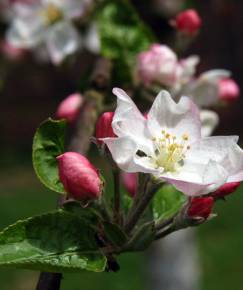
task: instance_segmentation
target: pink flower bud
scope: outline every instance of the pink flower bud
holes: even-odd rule
[[[187,35],[192,36],[196,34],[199,30],[201,26],[201,19],[196,10],[192,9],[188,9],[178,14],[175,19],[172,23],[176,28],[179,31]]]
[[[231,183],[226,183],[219,188],[212,194],[214,198],[223,198],[228,195],[232,193],[240,186],[240,182],[229,182]]]
[[[65,189],[68,194],[75,199],[80,200],[86,200],[99,198],[101,194],[102,190],[102,182],[100,178],[98,170],[91,164],[87,158],[78,153],[74,152],[67,152],[57,157],[58,162],[59,174],[60,179]]]
[[[104,112],[99,118],[96,124],[96,132],[95,134],[99,144],[101,144],[104,142],[98,140],[101,138],[114,137],[116,137],[116,135],[114,133],[112,126],[112,119],[113,121],[114,112]]]
[[[70,123],[72,123],[78,118],[80,111],[82,105],[84,100],[82,95],[78,93],[76,93],[69,96],[60,103],[57,110],[56,115],[57,118],[60,119],[65,119]]]
[[[27,51],[23,49],[19,48],[16,47],[12,45],[8,42],[6,41],[2,41],[0,44],[0,49],[3,54],[9,59],[15,61],[17,61],[23,59],[25,56]]]
[[[123,172],[122,177],[123,183],[126,189],[132,198],[133,197],[135,196],[138,184],[138,177],[136,173],[131,173]]]
[[[187,212],[188,217],[191,218],[201,217],[202,218],[207,219],[209,216],[211,214],[214,203],[214,199],[211,197],[195,197],[197,198],[192,198],[191,203]]]
[[[224,101],[229,102],[235,101],[239,96],[240,92],[240,89],[236,82],[233,79],[227,78],[219,81],[219,98]]]

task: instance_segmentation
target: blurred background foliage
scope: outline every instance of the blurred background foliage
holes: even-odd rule
[[[80,78],[82,72],[87,70],[93,57],[86,52],[82,52],[73,63],[56,68],[51,65],[37,63],[31,57],[26,60],[15,63],[9,62],[1,56],[0,63],[0,71],[1,79],[5,81],[0,84],[1,111],[0,116],[1,147],[0,154],[0,229],[20,219],[53,209],[56,203],[56,195],[47,191],[39,182],[33,172],[31,161],[31,148],[33,135],[40,122],[48,117],[53,115],[58,104],[64,97],[81,87]],[[141,16],[152,28],[163,43],[170,43],[172,31],[168,24],[167,17],[175,14],[179,9],[196,6],[203,20],[203,25],[201,33],[185,54],[199,54],[201,58],[200,70],[221,67],[231,70],[234,77],[243,90],[242,84],[243,74],[243,20],[242,16],[243,4],[242,0],[206,0],[202,1],[154,0],[157,4],[164,5],[164,9],[148,9],[150,1],[133,0]],[[218,217],[196,229],[201,262],[202,274],[201,280],[202,290],[242,290],[243,253],[242,249],[243,239],[243,186],[236,193],[228,198],[226,203],[222,202],[218,203],[215,209]],[[150,289],[146,282],[146,275],[143,267],[146,260],[142,254],[130,254],[120,257],[121,271],[117,273],[87,274],[68,274],[64,276],[62,290],[76,290],[80,289],[93,290],[111,289],[115,290]],[[221,118],[221,122],[216,134],[235,134],[243,136],[242,116],[243,98],[228,107],[218,109]],[[36,283],[38,272],[5,270],[0,269],[1,290],[32,290]]]

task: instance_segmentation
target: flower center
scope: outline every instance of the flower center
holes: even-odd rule
[[[186,152],[190,149],[190,145],[188,144],[189,138],[188,134],[184,134],[179,138],[176,137],[176,136],[169,133],[164,130],[161,131],[161,136],[158,138],[154,137],[153,140],[155,147],[155,158],[154,162],[156,167],[159,168],[163,168],[165,172],[173,172],[177,171],[180,167],[182,167],[184,163],[184,159],[186,155]]]
[[[63,18],[63,14],[61,10],[56,6],[54,4],[50,3],[49,5],[48,3],[46,10],[45,8],[44,14],[46,21],[48,25],[53,24],[62,19]]]

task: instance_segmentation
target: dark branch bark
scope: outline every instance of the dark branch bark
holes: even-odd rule
[[[54,273],[42,272],[40,275],[39,280],[37,285],[36,290],[59,290],[60,288],[61,283],[62,275],[61,273]]]

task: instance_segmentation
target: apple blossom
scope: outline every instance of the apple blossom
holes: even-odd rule
[[[83,96],[79,93],[75,93],[71,95],[70,95],[59,104],[56,114],[56,117],[59,119],[65,119],[70,123],[74,122],[77,118],[80,112],[80,110],[84,100],[83,101]]]
[[[230,78],[226,78],[219,81],[219,98],[224,101],[229,102],[235,101],[239,96],[240,92],[240,89],[238,85],[234,80]]]
[[[57,157],[58,163],[59,173],[60,179],[64,187],[68,194],[75,199],[80,200],[84,200],[95,199],[100,197],[102,189],[102,182],[100,178],[98,170],[91,164],[87,158],[78,153],[74,152],[67,152]]]
[[[214,203],[214,199],[211,197],[195,197],[197,198],[192,198],[190,205],[188,209],[187,214],[189,218],[196,218],[198,217],[206,219],[209,217],[212,211]]]
[[[163,86],[171,87],[175,90],[178,90],[182,84],[187,83],[191,78],[195,72],[196,65],[197,65],[200,59],[196,56],[192,56],[186,59],[178,60],[177,56],[168,46],[164,45],[157,44],[153,44],[148,51],[144,51],[138,55],[137,64],[137,74],[139,79],[147,86],[154,84],[159,84]]]
[[[228,182],[230,183],[226,183],[219,188],[213,193],[213,197],[217,198],[221,198],[225,197],[225,196],[230,194],[237,190],[237,189],[240,185],[242,183],[238,182]]]
[[[213,105],[219,101],[219,81],[226,78],[230,76],[230,72],[226,70],[218,69],[213,69],[215,70],[210,70],[203,73],[197,78],[196,78],[184,86],[182,92],[186,95],[192,98],[192,99],[197,105],[205,107],[205,106],[209,106]]]
[[[46,47],[51,60],[54,64],[58,64],[62,62],[65,57],[75,52],[79,47],[81,42],[78,32],[72,23],[73,18],[81,17],[85,12],[86,6],[91,0],[75,0],[71,1],[67,0],[39,0],[28,3],[26,2],[17,2],[12,5],[13,14],[12,24],[10,28],[7,32],[7,41],[17,47],[30,49],[35,48],[45,43]]]
[[[188,10],[183,11],[177,15],[175,19],[172,23],[176,28],[179,31],[187,35],[192,36],[196,34],[200,28],[201,26],[201,19],[196,10],[192,9],[188,9]]]
[[[101,141],[99,141],[99,139],[109,137],[115,137],[115,135],[111,123],[112,125],[113,115],[114,117],[114,112],[106,112],[102,114],[97,121],[96,126],[96,130],[95,134],[97,139],[99,143],[104,143]]]
[[[237,145],[238,137],[234,136],[225,137],[221,136],[217,137],[201,137],[201,127],[199,111],[195,104],[187,97],[182,97],[178,103],[175,103],[168,92],[162,91],[156,98],[148,114],[147,120],[142,115],[130,97],[122,89],[114,88],[113,93],[117,96],[118,104],[112,122],[112,126],[117,138],[104,138],[103,140],[109,148],[114,160],[123,171],[130,172],[140,172],[149,173],[162,180],[172,184],[179,190],[188,195],[192,196],[210,193],[214,191],[227,182],[236,182],[243,180],[243,150]]]
[[[6,57],[11,60],[16,61],[23,59],[25,56],[27,51],[23,49],[12,46],[11,44],[4,40],[0,42],[0,50],[3,54]]]

